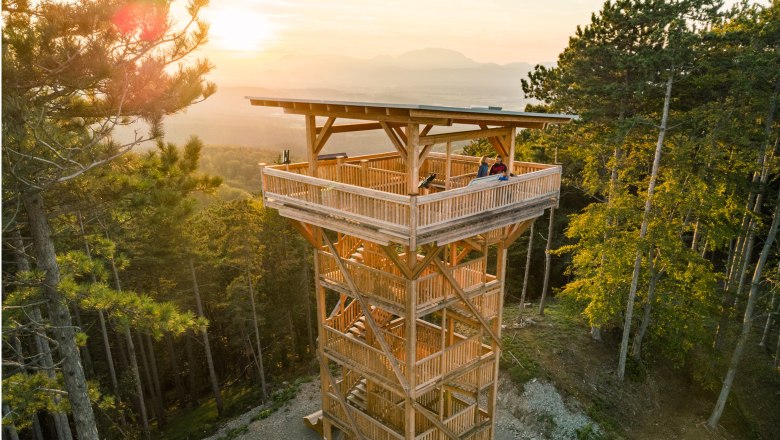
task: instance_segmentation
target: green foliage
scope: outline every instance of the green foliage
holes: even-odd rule
[[[31,426],[32,416],[38,411],[47,411],[51,412],[62,411],[67,411],[69,407],[66,400],[55,401],[54,397],[62,395],[61,377],[51,377],[43,371],[32,374],[18,373],[3,378],[3,403],[16,410],[8,416],[4,415],[2,424],[11,423],[19,429],[24,429]]]

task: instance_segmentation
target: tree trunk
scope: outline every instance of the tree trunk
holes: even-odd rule
[[[762,277],[762,271],[774,243],[777,233],[778,224],[780,221],[780,192],[779,192],[772,223],[763,248],[756,266],[752,279],[751,287],[744,316],[742,329],[736,346],[718,399],[712,413],[709,418],[707,423],[710,428],[715,428],[718,423],[726,404],[745,346],[747,342],[752,325],[753,315],[753,310],[759,294],[760,285]]]
[[[155,418],[158,423],[158,431],[159,429],[160,411],[158,398],[156,394],[152,379],[146,350],[141,334],[136,330],[135,336],[135,340],[138,351],[140,354],[141,365],[143,368],[143,374],[145,378],[145,382],[147,394],[151,399],[151,408]]]
[[[19,440],[18,433],[15,426],[11,423],[6,424],[4,423],[3,427],[6,434],[1,437],[6,438],[12,440]],[[3,419],[5,419],[6,415],[11,412],[10,408],[7,404],[3,403],[2,408]]]
[[[248,284],[254,330],[257,347],[257,366],[259,375],[261,382],[261,388],[264,402],[268,400],[267,390],[262,355],[262,348],[260,340],[260,334],[257,318],[254,289],[251,273],[247,264],[246,276]]]
[[[198,406],[198,392],[195,371],[195,359],[192,348],[192,341],[190,337],[190,332],[189,330],[185,336],[185,348],[187,357],[188,369],[188,377],[190,397],[190,406],[194,408]]]
[[[204,347],[209,373],[210,382],[215,399],[216,407],[220,418],[223,414],[223,404],[220,389],[215,370],[207,330],[205,327],[201,329],[201,334],[203,339]],[[195,270],[193,258],[189,256],[189,265],[193,284],[193,288],[196,304],[197,313],[199,317],[204,317],[200,294],[199,287]]]
[[[185,401],[185,393],[181,378],[181,370],[180,370],[176,353],[173,342],[173,338],[170,333],[166,333],[165,336],[166,343],[173,371],[174,383],[175,386],[177,399],[181,402]]]
[[[89,338],[87,338],[87,341],[83,347],[79,347],[80,353],[83,359],[83,363],[85,372],[85,377],[89,378],[95,376],[94,369],[91,354],[89,348]],[[75,318],[77,327],[80,331],[84,331],[84,326],[82,322],[78,304],[74,304],[73,309],[73,314]]]
[[[768,177],[768,159],[773,153],[769,147],[771,142],[772,127],[777,108],[777,98],[780,93],[780,77],[775,79],[774,90],[771,95],[764,129],[765,139],[761,153],[757,159],[757,168],[752,181],[754,188],[757,182],[759,186],[758,191],[751,191],[748,202],[748,210],[754,193],[756,200],[752,210],[754,216],[745,216],[749,218],[743,254],[747,254],[742,260],[742,269],[740,273],[738,289],[735,295],[731,293],[734,277],[733,273],[727,278],[733,282],[727,286],[721,313],[721,318],[717,328],[714,346],[718,351],[722,350],[730,320],[731,311],[736,305],[744,283],[751,255],[755,229],[755,216],[760,215],[763,195],[766,189]],[[737,266],[739,259],[735,257],[733,267]]]
[[[130,366],[132,371],[136,387],[136,393],[138,397],[138,405],[139,415],[141,419],[143,433],[145,438],[149,438],[150,434],[147,411],[143,390],[143,385],[140,374],[137,357],[129,326],[125,325],[123,331],[128,353]],[[122,287],[115,261],[112,256],[110,261],[114,278],[115,288],[118,292],[122,292]],[[121,351],[123,356],[125,352]]]
[[[35,339],[36,348],[40,356],[41,367],[45,370],[47,375],[51,378],[55,378],[55,366],[49,341],[46,337],[36,333],[44,330],[36,330]],[[58,439],[63,440],[68,440],[72,439],[67,413],[61,412],[52,413],[55,424]],[[43,321],[41,310],[37,307],[33,307],[31,311],[31,319],[39,325],[42,325]],[[55,402],[60,402],[60,396],[54,396]]]
[[[637,250],[634,263],[633,274],[628,297],[618,367],[618,377],[621,382],[624,378],[629,337],[631,328],[634,304],[641,266],[642,256],[641,242],[646,238],[653,202],[653,198],[660,162],[668,121],[669,110],[672,92],[674,73],[674,66],[671,67],[667,82],[661,124],[654,157],[640,232],[639,240],[640,248]]]
[[[140,374],[137,357],[132,337],[129,326],[125,326],[124,330],[124,334],[130,360],[130,364],[133,374],[136,387],[136,393],[138,397],[138,404],[139,414],[141,418],[142,428],[146,438],[150,436],[148,419],[143,389],[143,385]]]
[[[768,314],[764,328],[761,340],[759,344],[760,347],[766,347],[766,345],[771,328],[773,319],[773,313],[780,313],[780,303],[777,310],[775,310],[775,305],[774,307],[776,294],[773,292],[770,304],[768,308]]]
[[[165,406],[165,402],[160,383],[157,366],[156,357],[154,351],[153,342],[151,336],[146,335],[146,344],[148,348],[149,356],[149,362],[151,370],[152,379],[152,383],[154,387],[158,408],[158,430],[163,430],[166,424]]]
[[[530,270],[531,260],[533,241],[535,221],[533,221],[530,227],[525,267],[524,271],[523,288],[522,286],[521,296],[517,321],[518,323],[522,323],[523,319],[523,315],[525,306],[526,296],[528,281]]]
[[[114,365],[112,353],[110,345],[105,321],[105,317],[102,310],[98,310],[99,323],[102,337],[105,349],[106,359],[113,391],[118,400],[120,399],[117,378]],[[86,255],[90,262],[92,262],[91,250],[88,241],[87,241],[81,213],[79,212],[78,216],[80,229],[84,243]],[[93,283],[98,283],[94,273],[90,272],[91,279]]]
[[[47,338],[39,333],[45,330],[35,328],[34,339],[37,351],[39,355],[39,364],[46,373],[48,377],[53,378],[55,377],[54,363],[51,349]],[[31,268],[27,255],[24,250],[24,243],[18,228],[13,227],[10,233],[9,241],[12,248],[18,272],[29,272]],[[53,413],[58,439],[72,439],[67,414],[63,412]],[[33,306],[31,312],[30,317],[36,326],[43,326],[43,319],[39,307]],[[19,362],[21,366],[25,364],[22,351],[21,343],[18,338],[14,338],[17,345],[17,352],[20,357]],[[54,401],[60,402],[60,397],[55,394]],[[37,422],[37,415],[34,420]]]
[[[656,285],[658,278],[655,271],[655,260],[654,256],[655,250],[652,245],[648,260],[649,284],[646,302],[644,308],[644,312],[641,324],[639,329],[635,335],[632,347],[632,356],[635,361],[639,361],[641,357],[641,350],[643,339],[649,326],[652,307],[655,296]]]
[[[98,440],[97,426],[89,397],[85,375],[80,360],[79,350],[75,340],[75,333],[66,301],[58,291],[60,277],[55,248],[41,194],[28,192],[21,194],[28,219],[38,268],[44,273],[43,293],[48,302],[49,314],[52,325],[52,332],[59,344],[59,349],[62,359],[62,369],[65,387],[67,392],[79,440]]]
[[[551,246],[554,224],[554,216],[555,208],[550,208],[550,214],[547,239],[545,253],[545,271],[543,283],[543,287],[540,300],[539,311],[539,315],[544,316],[545,301],[548,288],[551,262]]]

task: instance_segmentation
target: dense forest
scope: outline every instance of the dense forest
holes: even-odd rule
[[[276,161],[278,152],[225,146],[204,146],[196,137],[180,146],[164,141],[164,118],[213,95],[215,87],[205,79],[213,66],[191,56],[206,40],[208,27],[197,17],[207,1],[194,0],[189,5],[190,22],[179,28],[170,27],[167,2],[138,3],[119,0],[40,2],[3,0],[2,80],[3,222],[2,406],[4,438],[199,438],[218,423],[256,403],[268,401],[290,381],[314,371],[316,337],[311,255],[307,244],[284,219],[261,205],[259,163]],[[545,313],[542,296],[566,304],[587,320],[593,338],[614,345],[614,371],[620,381],[642,381],[641,372],[663,359],[712,394],[712,412],[706,424],[715,429],[725,411],[744,412],[728,400],[746,362],[759,372],[767,413],[750,415],[754,437],[773,438],[780,425],[780,294],[780,256],[776,238],[780,212],[778,95],[780,91],[780,1],[765,6],[741,2],[729,10],[710,0],[611,0],[569,39],[554,68],[538,66],[517,86],[537,102],[528,111],[578,114],[580,120],[566,126],[517,134],[517,159],[564,165],[561,203],[510,249],[506,300],[509,305],[524,297],[540,306],[524,315]],[[140,120],[151,128],[127,144],[114,141],[111,131]],[[495,155],[487,140],[466,146],[467,155]],[[155,145],[146,152],[132,151],[143,142]]]

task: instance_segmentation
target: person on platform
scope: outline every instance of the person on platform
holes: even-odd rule
[[[495,162],[491,167],[489,171],[489,175],[491,175],[502,174],[508,171],[508,170],[506,166],[503,162],[503,157],[499,155],[496,158]]]
[[[489,165],[487,160],[487,156],[482,156],[480,159],[480,164],[478,169],[477,178],[480,178],[488,176],[490,166]]]

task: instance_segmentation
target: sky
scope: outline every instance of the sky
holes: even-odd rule
[[[443,48],[457,51],[476,61],[503,64],[520,61],[533,63],[554,61],[578,25],[589,22],[591,13],[599,9],[604,0],[389,0],[381,1],[347,0],[215,0],[203,11],[202,16],[211,23],[210,41],[203,51],[207,57],[251,57],[271,60],[287,56],[305,57],[334,54],[367,59],[379,55],[396,56],[408,51],[425,48]],[[182,4],[174,12],[174,16],[184,19]]]

